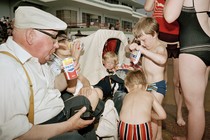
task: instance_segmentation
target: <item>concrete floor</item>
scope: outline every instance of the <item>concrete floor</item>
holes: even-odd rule
[[[172,80],[173,68],[172,61],[170,58],[168,61],[168,84],[167,93],[165,97],[163,102],[163,106],[165,109],[167,113],[167,119],[163,121],[163,140],[172,140],[170,139],[174,136],[184,136],[186,133],[186,126],[181,127],[176,124],[176,107],[174,98],[173,85]],[[210,75],[208,85],[206,90],[205,99],[206,120],[206,125],[205,134],[203,140],[209,140],[210,138]],[[187,118],[188,112],[184,104],[183,106],[183,115],[186,122],[187,120]]]

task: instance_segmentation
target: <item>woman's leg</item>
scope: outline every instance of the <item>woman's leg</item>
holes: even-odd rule
[[[180,126],[184,126],[186,124],[183,118],[182,111],[183,98],[183,94],[181,92],[181,88],[179,74],[179,59],[177,58],[173,58],[173,76],[174,92],[175,102],[177,107],[176,114],[177,120],[177,124]]]
[[[189,112],[188,117],[188,132],[187,139],[190,140],[201,140],[204,133],[205,125],[204,99],[205,91],[207,84],[207,80],[206,76],[208,76],[208,70],[206,66],[201,59],[193,55],[187,54],[181,54],[179,58],[179,65],[180,79],[185,100],[185,103],[187,107]]]

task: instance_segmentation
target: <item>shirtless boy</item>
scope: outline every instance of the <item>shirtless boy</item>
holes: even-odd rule
[[[125,85],[128,91],[128,95],[127,93],[124,98],[122,108],[120,112],[120,117],[119,128],[118,126],[120,140],[122,139],[131,140],[129,139],[144,140],[152,140],[152,136],[151,119],[152,118],[156,120],[161,120],[166,118],[166,114],[164,110],[157,100],[154,96],[154,95],[146,91],[147,86],[145,76],[143,72],[139,70],[134,70],[136,71],[129,71],[125,79]],[[154,111],[151,110],[153,109]]]
[[[166,83],[165,78],[164,76],[167,59],[167,52],[166,48],[158,38],[159,28],[159,26],[157,22],[154,18],[150,17],[142,17],[135,25],[133,31],[135,38],[141,42],[141,45],[134,43],[129,46],[130,50],[140,50],[141,54],[143,55],[142,58],[142,68],[145,73],[146,78],[148,85],[149,83],[147,90],[151,92],[156,98],[159,102],[161,104],[166,93]],[[153,120],[152,119],[153,137],[154,135],[155,139],[158,131],[162,131],[161,125],[161,121]]]

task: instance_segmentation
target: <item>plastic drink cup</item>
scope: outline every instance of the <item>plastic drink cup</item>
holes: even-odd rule
[[[74,67],[74,61],[73,57],[69,57],[64,59],[63,59],[62,63],[64,68],[64,72],[67,80],[71,80],[77,78],[78,76],[76,69]]]

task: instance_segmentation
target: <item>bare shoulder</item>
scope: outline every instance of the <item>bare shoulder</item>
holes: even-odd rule
[[[162,51],[166,50],[167,45],[166,47],[167,44],[162,42],[159,42],[157,46],[158,51],[159,50],[164,50]]]
[[[153,94],[152,94],[149,92],[145,90],[146,91],[142,91],[140,95],[140,97],[141,95],[143,99],[151,100],[151,102],[154,98]]]
[[[157,53],[162,53],[160,54],[164,53],[167,53],[166,44],[160,42],[157,46],[156,49]]]

